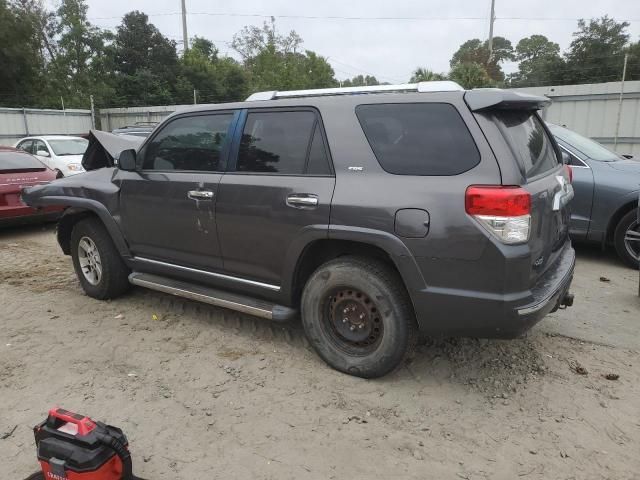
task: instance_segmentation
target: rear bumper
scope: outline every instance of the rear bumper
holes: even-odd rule
[[[520,336],[548,314],[558,309],[569,291],[575,269],[575,252],[568,242],[554,263],[536,283],[533,287],[525,291],[503,295],[483,292],[464,291],[449,289],[427,288],[417,292],[412,292],[412,297],[420,329],[425,335],[439,335],[468,336],[490,338],[514,338]]]

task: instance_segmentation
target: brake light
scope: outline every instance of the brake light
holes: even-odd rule
[[[465,208],[467,213],[475,219],[487,230],[503,243],[514,244],[528,242],[531,219],[531,194],[519,186],[471,186],[466,189],[465,200]]]
[[[564,165],[564,167],[568,175],[569,181],[569,183],[572,183],[573,177],[573,171],[571,166],[569,165]]]

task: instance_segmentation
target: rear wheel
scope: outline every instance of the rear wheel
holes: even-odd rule
[[[302,298],[302,320],[308,339],[320,356],[333,368],[352,375],[368,378],[380,377],[392,371],[410,354],[415,344],[417,328],[409,297],[397,272],[383,263],[372,259],[357,257],[343,257],[324,264],[312,274],[305,287]]]
[[[638,223],[637,212],[633,210],[622,217],[617,226],[614,235],[614,242],[616,250],[620,258],[626,263],[633,268],[638,268],[640,256],[640,224]]]
[[[99,299],[108,299],[116,297],[125,292],[130,286],[128,279],[129,272],[114,244],[109,234],[101,222],[95,218],[88,218],[75,223],[71,236],[71,254],[75,271],[84,291],[91,297]]]

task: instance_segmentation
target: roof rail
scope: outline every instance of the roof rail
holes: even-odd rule
[[[325,96],[374,93],[395,92],[431,92],[460,91],[464,90],[460,85],[452,81],[431,81],[405,84],[348,87],[302,90],[282,91],[267,91],[254,93],[247,98],[246,101],[258,101],[271,100],[283,98],[292,98],[318,96]]]

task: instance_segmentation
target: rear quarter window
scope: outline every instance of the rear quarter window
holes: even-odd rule
[[[418,103],[414,104],[382,104],[360,105],[356,108],[356,115],[371,147],[382,168],[391,174],[425,176],[447,176],[460,174],[476,166],[480,161],[480,155],[475,143],[461,116],[453,105],[441,103]]]
[[[515,157],[519,167],[524,177],[530,179],[556,168],[559,164],[555,148],[540,120],[536,114],[532,112],[514,110],[510,111],[506,110],[495,114],[498,123]]]

